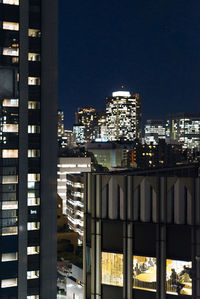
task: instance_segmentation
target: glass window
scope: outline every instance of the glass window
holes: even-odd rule
[[[40,37],[41,35],[41,33],[39,29],[28,29],[28,36],[31,37]]]
[[[112,285],[117,286],[123,286],[123,254],[110,253],[106,252],[102,252],[102,284]]]
[[[27,255],[30,255],[39,254],[40,250],[40,247],[38,246],[35,246],[31,247],[27,247]]]
[[[28,61],[40,61],[40,54],[36,53],[28,53]]]
[[[31,134],[40,133],[40,126],[32,125],[28,125],[28,133]]]
[[[31,158],[40,157],[40,150],[34,149],[29,149],[28,152],[28,157]]]
[[[166,289],[168,294],[179,295],[192,295],[192,262],[184,261],[173,260],[167,259],[166,264]]]
[[[39,206],[40,204],[40,198],[30,197],[28,197],[28,206]],[[30,195],[30,192],[29,193]]]
[[[40,102],[36,101],[28,101],[28,109],[40,109]]]
[[[35,230],[39,230],[40,228],[40,223],[38,222],[28,222],[27,225],[27,229],[28,231]]]
[[[18,107],[18,103],[19,103],[18,99],[4,99],[2,105],[2,106],[7,107]]]
[[[28,182],[31,182],[29,181],[34,182],[39,182],[40,180],[40,173],[29,173],[28,176]]]
[[[17,278],[13,278],[9,279],[6,279],[1,281],[1,288],[6,288],[13,287],[17,286]]]
[[[40,77],[28,77],[28,85],[40,85]]]
[[[27,279],[35,279],[39,278],[39,270],[35,271],[28,271],[27,274]]]
[[[3,124],[3,132],[8,133],[17,133],[18,131],[18,124]]]
[[[2,179],[2,184],[17,184],[18,182],[18,176],[16,175],[12,176],[12,175],[8,176],[3,176]]]
[[[18,227],[16,226],[12,226],[14,227],[2,227],[2,234],[3,236],[10,235],[17,235],[18,233]]]
[[[2,158],[18,158],[18,150],[14,150],[13,148],[13,150],[9,149],[3,149],[2,152]]]
[[[31,296],[27,296],[27,299],[39,299],[39,295],[33,295]]]
[[[155,290],[156,292],[156,258],[139,256],[133,256],[133,288],[141,289],[146,290]]]
[[[16,252],[12,253],[3,253],[2,255],[2,259],[1,257],[2,262],[14,261],[18,259],[18,253]]]
[[[3,21],[3,29],[8,30],[20,31],[19,30],[19,23],[13,22],[11,22]]]
[[[16,201],[3,201],[2,204],[2,210],[11,210],[18,209],[18,202]]]
[[[3,55],[6,56],[19,56],[19,49],[17,48],[10,48],[4,47],[3,50]]]
[[[6,4],[15,5],[19,5],[19,0],[3,0],[3,3]]]

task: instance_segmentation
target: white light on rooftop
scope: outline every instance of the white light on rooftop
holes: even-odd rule
[[[112,95],[114,97],[119,97],[117,96],[124,97],[130,97],[131,95],[129,91],[115,91],[117,92],[113,92]]]

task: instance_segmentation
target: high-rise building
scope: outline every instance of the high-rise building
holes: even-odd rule
[[[113,92],[111,98],[107,98],[106,109],[106,119],[108,139],[110,141],[117,141],[121,140],[126,141],[132,141],[137,138],[141,139],[142,129],[142,121],[141,100],[139,94],[131,95],[130,91],[121,91]]]
[[[187,166],[144,171],[105,173],[93,173],[85,175],[86,185],[85,196],[84,247],[84,298],[147,299],[173,299],[175,295],[182,295],[181,298],[200,298],[200,287],[199,283],[200,273],[200,211],[199,206],[200,188],[199,165]]]
[[[177,142],[182,144],[184,148],[193,149],[197,148],[196,149],[200,150],[200,113],[181,113],[177,114],[172,114],[168,116],[166,126],[166,136],[168,140],[168,142]]]
[[[58,182],[57,186],[58,194],[62,199],[63,214],[65,215],[68,221],[69,228],[79,234],[79,240],[82,244],[83,236],[83,212],[84,204],[83,200],[84,196],[84,186],[83,173],[87,172],[91,172],[91,158],[87,157],[65,157],[63,156],[58,158],[58,168],[57,172],[58,176],[57,182]]]
[[[73,125],[73,131],[75,138],[76,144],[83,144],[85,141],[85,129],[83,125]]]
[[[165,131],[165,121],[163,120],[147,120],[145,127],[145,143],[148,144],[158,144],[159,140],[160,139],[164,139],[166,138]]]
[[[64,133],[64,112],[62,110],[58,110],[58,137],[62,137]]]
[[[0,148],[0,184],[1,188],[0,197],[0,228],[0,299],[56,299],[56,235],[57,229],[56,225],[57,215],[56,178],[57,140],[57,25],[57,7],[58,1],[54,0],[0,0],[0,32]]]
[[[94,129],[97,125],[98,121],[98,114],[95,108],[89,107],[91,108],[80,108],[79,107],[78,112],[75,113],[75,124],[78,125],[82,125],[84,128],[84,142],[89,142],[95,139],[94,133]]]

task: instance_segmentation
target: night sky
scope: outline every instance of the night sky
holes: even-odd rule
[[[105,97],[110,96],[112,92],[118,90],[122,84],[132,93],[139,92],[142,98],[144,120],[152,118],[164,118],[168,113],[200,111],[200,0],[194,0],[70,0],[60,0],[59,35],[59,108],[65,111],[65,128],[72,128],[74,121],[74,113],[78,107],[87,107],[92,106],[101,109],[105,109]]]

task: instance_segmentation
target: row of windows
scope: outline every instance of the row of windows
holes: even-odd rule
[[[3,29],[6,30],[19,31],[19,23],[15,22],[13,22],[3,21]],[[40,37],[41,35],[41,33],[39,29],[28,29],[28,36],[31,37]]]
[[[1,288],[8,288],[17,286],[18,284],[17,278],[9,278],[11,279],[6,279],[1,281]],[[39,270],[35,271],[28,271],[27,274],[27,279],[35,279],[39,278]]]
[[[2,106],[5,107],[18,107],[19,105],[19,100],[17,99],[4,99],[2,103]],[[40,109],[40,102],[36,101],[28,101],[28,109]]]
[[[8,159],[14,158],[18,158],[18,149],[3,149],[2,152],[2,158],[10,158]],[[40,151],[35,149],[29,149],[28,152],[28,157],[31,158],[40,157]]]
[[[9,227],[2,227],[2,236],[17,235],[18,233],[18,227],[16,226],[11,226]],[[40,228],[40,223],[38,222],[28,222],[27,225],[27,230],[30,231],[39,230]],[[16,221],[15,219],[15,223],[16,225]],[[10,220],[12,219],[7,219]],[[3,222],[2,223],[3,225]]]
[[[166,259],[166,292],[169,294],[180,295],[192,295],[192,262],[174,260]],[[137,256],[133,256],[133,288],[146,290],[149,291],[156,291],[157,285],[156,279],[157,267],[157,263],[156,258],[152,257]],[[123,255],[114,253],[102,252],[102,284],[117,286],[123,286]]]

